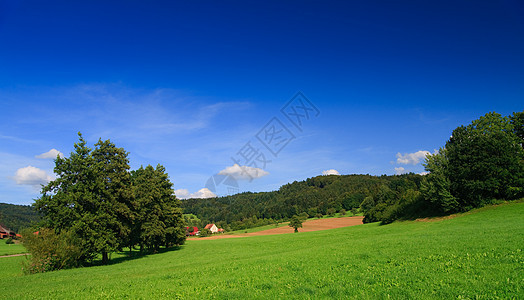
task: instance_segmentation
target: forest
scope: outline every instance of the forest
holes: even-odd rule
[[[40,219],[36,211],[31,206],[27,205],[17,205],[4,203],[0,203],[0,223],[6,227],[16,232],[20,232],[21,230],[29,227],[33,224],[37,223]]]

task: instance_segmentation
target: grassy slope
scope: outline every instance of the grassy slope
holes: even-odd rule
[[[3,283],[0,288],[0,296],[17,299],[50,298],[189,298],[193,299],[210,298],[338,298],[345,297],[362,299],[401,298],[524,298],[524,254],[524,203],[514,203],[485,209],[456,218],[437,222],[405,222],[384,226],[370,224],[318,232],[203,241],[190,241],[179,251],[173,251],[107,266],[68,270],[28,276],[17,275],[12,268],[24,258],[2,258],[0,275]]]

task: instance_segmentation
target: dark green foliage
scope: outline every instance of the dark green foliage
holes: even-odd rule
[[[54,171],[58,178],[43,188],[41,198],[35,200],[34,206],[45,216],[44,225],[49,228],[53,228],[58,234],[62,231],[70,231],[79,238],[83,252],[82,261],[91,260],[101,253],[104,264],[108,261],[108,253],[121,249],[121,243],[130,232],[126,223],[130,215],[129,206],[132,195],[127,154],[123,148],[118,148],[109,141],[99,141],[94,151],[89,148],[79,132],[79,142],[75,144],[75,151],[68,157],[61,158],[57,157]]]
[[[13,239],[13,238],[10,237],[6,239],[5,244],[14,244],[15,243]]]
[[[489,113],[467,126],[460,126],[454,130],[452,136],[447,142],[445,148],[438,153],[428,157],[425,164],[427,170],[431,172],[425,179],[422,190],[425,199],[431,203],[440,211],[446,213],[464,211],[490,203],[496,199],[515,199],[524,196],[524,151],[522,147],[523,119],[523,113],[515,113],[510,117],[504,117],[496,113]]]
[[[300,220],[305,221],[309,218],[309,215],[305,212],[303,212],[298,215],[298,216]]]
[[[296,215],[292,217],[289,223],[289,226],[293,228],[294,228],[294,232],[296,233],[298,232],[298,228],[302,228],[302,226],[303,220],[298,216]]]
[[[41,227],[52,228],[60,238],[64,232],[73,236],[82,253],[78,259],[79,263],[91,261],[101,255],[103,264],[109,261],[109,253],[137,245],[155,250],[162,246],[180,245],[185,241],[185,228],[181,210],[164,167],[159,164],[155,170],[150,166],[135,171],[132,176],[129,169],[128,153],[122,148],[117,148],[112,142],[99,140],[93,151],[87,145],[79,132],[79,142],[75,144],[75,150],[67,157],[55,159],[55,167],[56,179],[43,188],[41,198],[35,200],[34,206],[44,217]]]
[[[36,211],[32,206],[26,205],[16,205],[12,204],[0,203],[0,224],[2,224],[6,227],[16,232],[20,232],[21,230],[29,227],[35,224],[40,221],[40,217]]]
[[[200,228],[199,235],[201,237],[207,237],[212,235],[212,233],[209,229],[203,228],[201,230]]]
[[[513,131],[517,137],[520,141],[519,142],[522,147],[524,147],[524,111],[522,112],[515,112],[509,117],[511,125],[513,126]]]
[[[24,247],[31,253],[31,257],[24,267],[24,272],[28,274],[41,273],[56,270],[76,267],[80,264],[83,253],[81,246],[81,241],[70,231],[63,230],[58,235],[53,229],[43,228],[34,234],[32,229],[23,230],[22,239]]]
[[[138,244],[142,247],[154,250],[158,250],[160,246],[178,245],[183,244],[185,237],[185,224],[181,209],[179,207],[179,201],[174,195],[174,190],[163,165],[157,165],[156,169],[149,165],[145,168],[141,167],[137,170],[131,172],[133,182],[135,197],[133,204],[132,236],[129,242],[130,245]]]
[[[346,214],[346,210],[345,209],[341,209],[339,212],[341,216],[345,216]]]

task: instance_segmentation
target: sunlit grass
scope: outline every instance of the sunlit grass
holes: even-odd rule
[[[12,244],[6,244],[6,239],[1,239],[0,242],[0,256],[17,254],[26,253],[27,251],[20,243]]]
[[[429,298],[439,299],[464,298],[476,299],[523,298],[524,203],[514,203],[491,208],[450,219],[434,222],[409,221],[380,226],[376,223],[324,231],[231,239],[189,241],[180,250],[145,256],[111,265],[76,269],[20,277],[12,268],[2,268],[0,276],[4,280],[0,292],[3,298],[20,299],[51,298],[74,298],[91,299],[108,298],[257,299],[309,299],[326,298],[382,299]],[[8,258],[19,262],[22,258]]]

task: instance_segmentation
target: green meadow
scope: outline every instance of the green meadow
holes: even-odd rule
[[[25,253],[28,251],[20,244],[6,244],[6,239],[2,239],[4,240],[0,240],[0,256],[18,254]]]
[[[339,298],[362,299],[412,298],[437,299],[516,299],[524,297],[524,203],[510,203],[477,210],[451,218],[431,222],[409,221],[382,226],[376,223],[316,232],[210,240],[189,240],[181,249],[130,259],[114,256],[112,265],[67,270],[31,275],[21,275],[20,266],[23,257],[1,258],[0,278],[2,282],[0,294],[3,299],[35,299],[50,298],[112,299],[116,298],[151,299],[167,298],[176,299],[326,299]]]

